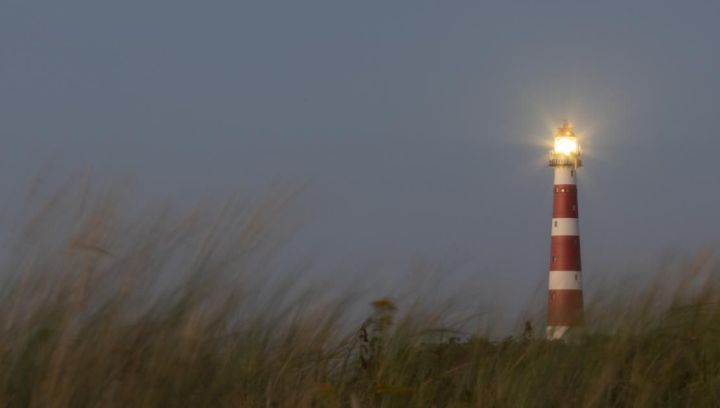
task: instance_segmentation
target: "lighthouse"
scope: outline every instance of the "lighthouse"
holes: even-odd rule
[[[581,150],[574,131],[570,123],[566,121],[556,131],[554,137],[554,147],[550,152],[549,166],[554,169],[554,180],[550,259],[548,280],[549,286],[546,335],[548,339],[562,339],[572,327],[579,327],[582,323],[583,305],[579,227],[578,220],[577,169],[582,166]]]

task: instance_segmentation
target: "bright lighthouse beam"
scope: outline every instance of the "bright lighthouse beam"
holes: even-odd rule
[[[568,156],[578,153],[578,145],[577,140],[573,137],[556,137],[554,143],[554,152],[562,154]]]
[[[569,166],[580,167],[582,164],[580,157],[581,157],[581,150],[574,131],[571,125],[568,121],[564,121],[562,127],[558,128],[554,136],[554,141],[553,150],[550,151],[550,165],[554,167],[559,166]]]

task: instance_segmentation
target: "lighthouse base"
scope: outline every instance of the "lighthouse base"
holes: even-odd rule
[[[546,338],[549,340],[561,340],[566,334],[570,328],[570,326],[548,326],[546,329]]]

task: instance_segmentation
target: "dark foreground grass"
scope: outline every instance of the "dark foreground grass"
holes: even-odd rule
[[[476,336],[446,340],[436,334],[443,317],[399,310],[389,299],[373,302],[366,323],[354,325],[349,303],[323,293],[322,288],[299,289],[276,280],[270,272],[278,267],[275,254],[284,230],[277,227],[287,196],[185,214],[160,209],[130,216],[118,211],[120,199],[114,195],[101,195],[92,199],[80,193],[82,208],[76,209],[73,194],[64,193],[52,197],[12,234],[18,238],[7,244],[4,257],[5,279],[0,300],[0,406],[114,407],[234,406],[243,407],[403,407],[407,406],[436,407],[720,406],[720,293],[710,281],[664,302],[656,291],[649,291],[619,306],[591,310],[605,325],[576,334],[568,343],[543,341],[532,329],[498,341]]]

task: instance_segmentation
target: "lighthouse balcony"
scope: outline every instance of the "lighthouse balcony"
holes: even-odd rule
[[[569,156],[554,154],[551,153],[549,160],[549,167],[582,167],[582,161],[579,157],[575,156]]]

